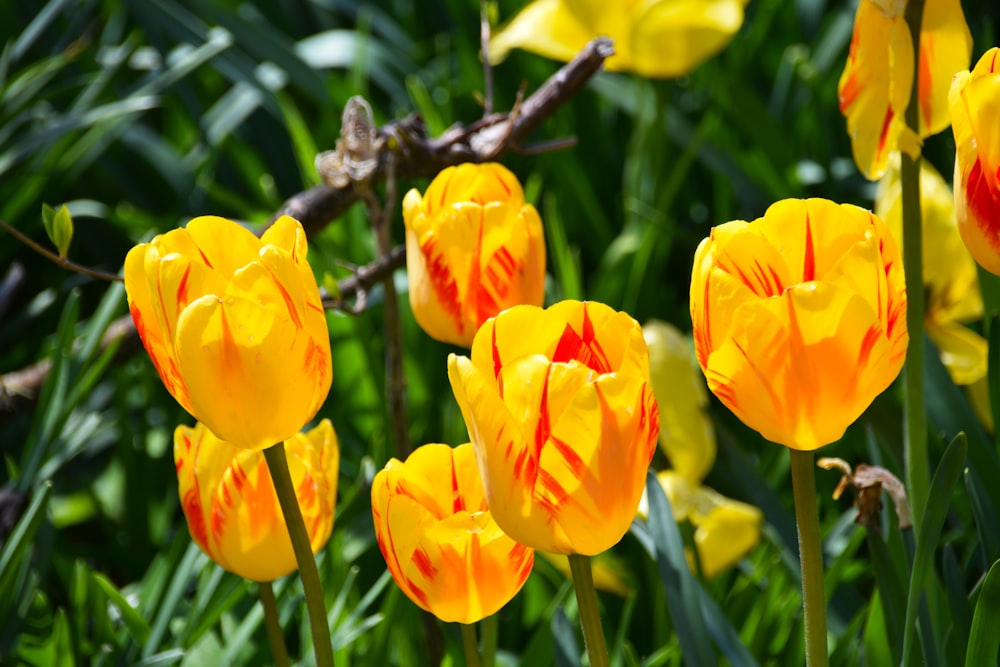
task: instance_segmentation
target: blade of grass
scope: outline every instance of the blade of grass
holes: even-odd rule
[[[975,610],[965,663],[966,667],[976,667],[997,664],[1000,635],[997,631],[996,621],[1000,616],[1000,560],[993,563],[983,583]]]

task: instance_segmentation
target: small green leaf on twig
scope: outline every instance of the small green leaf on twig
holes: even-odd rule
[[[74,225],[72,217],[67,207],[63,205],[56,209],[44,203],[42,209],[42,219],[45,230],[49,238],[57,249],[60,259],[66,259],[74,230]]]

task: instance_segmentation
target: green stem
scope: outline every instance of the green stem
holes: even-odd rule
[[[264,612],[267,633],[274,661],[275,667],[289,667],[289,661],[283,633],[278,615],[276,601],[271,582],[259,582],[258,585],[260,602]]]
[[[597,602],[596,590],[594,586],[590,558],[577,554],[570,554],[568,557],[579,610],[580,619],[589,660],[590,667],[608,667],[609,663],[608,654]]]
[[[807,667],[826,667],[828,663],[826,635],[826,616],[821,545],[818,522],[817,499],[813,461],[814,453],[789,449],[796,518],[798,531],[804,617],[806,661]]]
[[[904,369],[904,462],[908,497],[910,501],[914,528],[920,525],[926,505],[930,479],[929,463],[927,449],[927,431],[924,400],[924,344],[923,327],[925,312],[922,261],[922,228],[920,198],[919,157],[913,158],[902,151],[901,159],[902,214],[903,220],[903,258],[907,299],[907,326],[909,337]],[[911,0],[906,7],[905,18],[911,32],[915,63],[919,63],[919,42],[924,1]],[[916,72],[905,119],[910,129],[919,134],[919,97]]]
[[[482,651],[482,667],[494,667],[496,654],[498,643],[498,618],[497,614],[493,614],[482,620],[481,625],[482,642],[483,646]]]
[[[481,667],[474,624],[460,624],[465,656],[465,663],[467,667]]]
[[[331,637],[327,617],[323,593],[318,571],[309,538],[296,495],[287,461],[283,442],[264,450],[265,457],[284,518],[288,528],[304,591],[317,667],[334,667],[334,662]]]

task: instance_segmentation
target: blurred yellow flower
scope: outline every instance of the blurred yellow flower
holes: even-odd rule
[[[204,553],[223,568],[245,578],[260,582],[271,581],[296,570],[296,561],[286,525],[263,453],[238,447],[217,438],[200,422],[193,427],[179,426],[174,432],[174,453],[181,503],[192,537]],[[313,551],[317,553],[326,543],[333,529],[339,466],[339,444],[331,422],[325,418],[312,430],[285,439],[285,449],[292,480]]]
[[[429,444],[418,448],[403,462],[393,459],[375,476],[372,486],[372,513],[378,544],[392,575],[405,594],[416,604],[445,622],[474,623],[497,612],[516,595],[529,576],[534,562],[534,551],[508,537],[495,522],[486,503],[473,449],[468,443],[455,448],[440,444]]]
[[[658,78],[678,77],[686,74],[725,47],[743,24],[746,0],[621,0],[614,2],[595,0],[534,0],[490,40],[489,55],[491,63],[501,62],[513,48],[519,48],[567,63],[593,38],[604,36],[614,40],[615,55],[606,61],[607,70],[631,71],[647,77]]]
[[[919,129],[915,132],[906,127],[904,116],[910,99],[914,76],[914,59],[911,34],[905,19],[907,0],[860,0],[856,14],[848,60],[839,82],[838,90],[841,112],[846,116],[855,162],[864,176],[872,181],[880,178],[886,169],[890,152],[899,149],[911,154],[919,154],[920,139],[938,133],[949,125],[947,110],[948,87],[954,74],[968,68],[971,56],[972,40],[959,0],[929,0],[924,3],[917,74],[920,113]]]
[[[294,436],[315,415],[330,389],[332,371],[328,327],[318,288],[307,258],[307,240],[299,222],[283,215],[259,239],[238,223],[211,215],[192,219],[185,228],[174,230],[132,248],[125,259],[124,280],[131,314],[141,339],[168,391],[188,412],[220,438],[241,449],[264,449]]]
[[[641,328],[649,349],[651,383],[659,406],[661,422],[660,445],[672,463],[673,469],[658,473],[657,478],[667,495],[677,521],[689,520],[695,528],[694,541],[701,570],[705,577],[712,578],[739,562],[759,541],[763,518],[762,512],[754,506],[730,499],[701,484],[714,463],[716,455],[715,433],[707,413],[707,395],[704,378],[697,369],[690,342],[673,325],[652,319]],[[644,492],[638,512],[644,519],[648,513],[648,501]],[[689,562],[695,570],[694,556],[688,553]]]
[[[955,76],[949,96],[949,103],[956,147],[956,159],[954,177],[955,210],[960,233],[974,258],[988,271],[1000,275],[1000,122],[1000,49],[994,47],[984,54],[971,72],[965,71]]]
[[[903,364],[908,341],[906,325],[906,297],[902,259],[889,230],[877,216],[857,207],[819,199],[777,201],[755,222],[735,221],[714,227],[695,253],[690,298],[696,356],[711,389],[742,421],[770,441],[808,452],[840,439],[846,429],[897,376]]]
[[[925,326],[955,384],[968,386],[986,376],[988,345],[986,339],[962,324],[982,319],[984,307],[979,285],[976,263],[963,243],[956,224],[953,193],[938,173],[926,160],[921,160],[920,185],[923,240],[923,278],[926,299]],[[895,238],[902,244],[902,192],[899,168],[900,160],[897,152],[890,159],[888,170],[878,184],[875,203],[875,213],[884,220]]]
[[[468,163],[442,170],[432,182],[423,197],[415,188],[403,200],[410,302],[415,319],[428,335],[443,342],[469,347],[480,325],[506,308],[519,304],[542,305],[544,298],[545,270],[545,244],[541,221],[534,207],[526,203],[520,183],[510,171],[497,163],[477,164]]]
[[[562,301],[546,309],[517,305],[486,322],[475,336],[470,358],[449,355],[449,378],[474,446],[490,509],[499,526],[516,541],[540,550],[565,554],[596,555],[617,543],[629,528],[644,487],[645,474],[656,447],[659,414],[649,384],[648,354],[639,325],[630,316],[597,302]]]

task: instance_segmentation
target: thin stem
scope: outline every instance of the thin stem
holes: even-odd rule
[[[828,666],[826,619],[822,555],[818,522],[817,499],[813,460],[813,453],[789,449],[796,519],[798,531],[804,618],[806,662],[807,667],[824,667]]]
[[[476,638],[475,627],[473,624],[460,624],[465,658],[466,667],[481,667],[480,657]]]
[[[409,439],[405,401],[405,378],[403,368],[403,349],[398,299],[393,276],[390,271],[383,280],[384,300],[383,314],[386,368],[386,386],[389,417],[397,458],[404,460],[411,451]],[[385,201],[381,206],[371,189],[363,195],[374,230],[379,258],[389,256],[393,250],[391,230],[392,211],[395,204],[396,180],[391,158],[387,168]]]
[[[493,76],[492,67],[490,63],[489,52],[490,28],[486,0],[481,0],[481,14],[480,18],[481,22],[481,54],[483,62],[484,72],[484,116],[488,116],[493,113]]]
[[[586,556],[571,553],[568,557],[578,604],[580,620],[591,667],[608,667],[609,663],[608,654],[597,602],[596,590],[594,586],[590,558]]]
[[[494,667],[496,654],[498,643],[498,615],[495,613],[485,618],[481,621],[482,649],[482,667]]]
[[[14,236],[20,241],[37,253],[63,268],[98,279],[110,282],[122,282],[124,277],[117,275],[95,270],[76,263],[47,249],[3,220],[0,220],[0,227]]]
[[[271,582],[259,582],[258,585],[260,602],[264,612],[267,633],[274,661],[275,667],[289,667],[289,660],[277,609],[276,600]]]
[[[309,538],[296,495],[288,465],[283,442],[264,450],[266,461],[289,533],[303,586],[317,667],[334,667],[334,662],[331,638],[323,593],[318,571]]]
[[[907,297],[907,327],[910,334],[904,369],[904,458],[905,472],[915,531],[920,524],[926,505],[930,479],[924,399],[924,348],[923,325],[925,314],[922,262],[922,228],[920,198],[919,157],[913,158],[903,151],[901,157],[902,212],[903,222],[903,256]],[[905,17],[913,39],[914,62],[918,64],[921,25],[924,2],[920,0],[907,3]],[[915,74],[905,118],[906,123],[912,131],[919,133],[919,103],[918,78]]]

